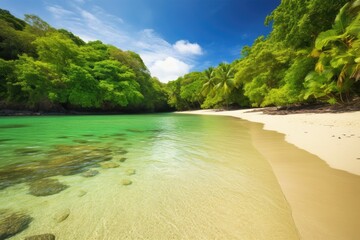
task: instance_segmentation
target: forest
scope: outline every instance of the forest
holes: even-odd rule
[[[198,109],[203,108],[231,108],[277,106],[287,106],[318,103],[339,104],[346,104],[359,98],[360,90],[360,0],[282,0],[280,5],[265,19],[265,24],[273,29],[268,36],[259,36],[251,46],[245,46],[239,54],[239,58],[231,63],[221,63],[202,72],[192,72],[166,84],[162,83],[150,74],[139,55],[133,52],[121,50],[114,46],[97,41],[85,42],[74,34],[64,29],[56,29],[35,15],[25,15],[24,20],[16,18],[8,10],[0,10],[0,109],[24,109],[38,111],[66,111],[70,110],[85,111],[149,112]]]

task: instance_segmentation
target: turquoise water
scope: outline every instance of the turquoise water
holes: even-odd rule
[[[178,114],[159,114],[153,115],[86,116],[0,117],[0,209],[23,212],[31,216],[33,220],[26,229],[10,239],[18,239],[37,234],[52,233],[59,239],[299,239],[291,216],[291,212],[269,165],[252,144],[251,137],[242,120],[226,117],[182,115]],[[49,194],[41,188],[39,193],[34,193],[33,186],[43,179],[52,179],[65,186],[58,192]],[[66,219],[59,222],[58,216],[65,212]],[[97,172],[92,176],[83,176],[90,171]]]

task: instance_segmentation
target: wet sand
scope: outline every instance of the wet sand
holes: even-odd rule
[[[188,113],[232,116],[264,124],[264,128],[277,131],[286,135],[270,131],[263,131],[260,124],[259,128],[249,123],[254,144],[260,153],[268,159],[287,199],[292,209],[293,217],[302,239],[360,239],[360,159],[359,161],[360,131],[359,122],[360,112],[332,114],[301,114],[281,116],[267,115],[257,112],[246,113],[246,110],[217,112],[209,110],[202,110]]]

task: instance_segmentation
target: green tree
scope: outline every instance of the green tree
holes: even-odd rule
[[[231,93],[235,87],[234,76],[234,70],[230,64],[222,63],[221,63],[215,72],[215,78],[217,82],[217,83],[214,88],[215,91],[219,91],[220,94],[222,94],[226,104],[226,108],[228,108],[229,102],[229,97]]]
[[[36,45],[37,52],[41,61],[53,64],[56,67],[57,71],[61,72],[72,63],[76,63],[79,62],[78,58],[79,54],[79,50],[76,44],[70,39],[60,33],[53,33],[43,37],[39,37],[34,41],[35,47]]]
[[[307,97],[312,95],[316,96],[320,96],[322,91],[325,95],[334,94],[339,94],[340,100],[344,102],[342,94],[345,93],[348,100],[350,97],[350,92],[354,83],[360,79],[360,4],[360,0],[345,4],[337,16],[333,25],[333,28],[324,32],[320,33],[315,42],[315,49],[313,52],[313,56],[318,57],[318,61],[316,65],[316,73],[310,73],[308,77],[308,81],[317,81],[316,77],[318,77],[318,81],[323,83],[326,85],[316,84],[320,88],[314,88],[315,84],[313,83],[308,83]],[[330,102],[335,102],[336,98],[332,97]],[[332,81],[336,81],[336,88],[332,82]],[[323,89],[328,89],[327,91],[323,91]]]

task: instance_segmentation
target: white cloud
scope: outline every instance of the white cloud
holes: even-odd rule
[[[69,30],[80,37],[85,41],[100,40],[105,43],[114,45],[123,50],[130,50],[139,54],[150,71],[152,75],[156,77],[163,82],[167,82],[170,80],[175,80],[179,77],[189,72],[196,63],[196,57],[204,53],[201,47],[198,43],[191,43],[186,40],[180,40],[173,44],[166,41],[152,29],[144,29],[140,31],[132,31],[130,26],[125,24],[122,18],[106,13],[102,8],[93,5],[90,9],[86,9],[77,4],[84,1],[76,1],[71,4],[72,8],[65,9],[57,5],[51,5],[46,8],[53,16],[56,21],[55,26]]]
[[[198,55],[202,55],[202,50],[200,46],[196,43],[190,43],[189,41],[183,40],[178,40],[173,46],[175,50],[182,54],[189,54]]]
[[[162,60],[158,60],[154,62],[150,68],[149,67],[150,72],[154,72],[156,73],[158,78],[162,80],[164,82],[168,82],[168,81],[177,79],[178,77],[183,75],[189,72],[191,68],[191,66],[183,62],[182,61],[172,57],[167,57],[166,59]]]
[[[51,15],[55,16],[53,17],[59,19],[65,17],[73,15],[73,12],[65,9],[58,5],[53,5],[51,6],[47,6],[47,10],[53,14]]]

